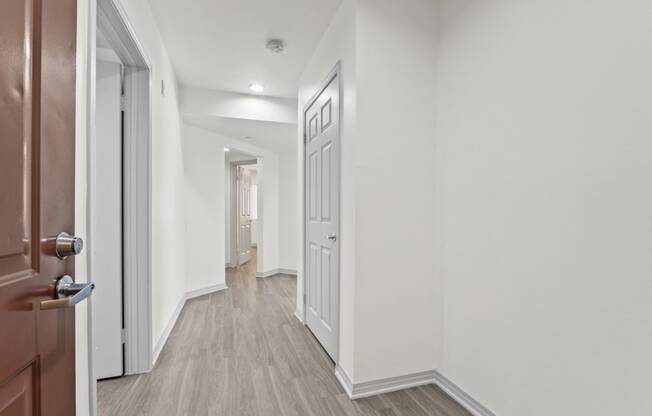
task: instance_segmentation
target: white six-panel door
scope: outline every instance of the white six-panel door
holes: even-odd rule
[[[305,317],[307,325],[333,360],[337,361],[339,327],[339,235],[339,160],[340,156],[339,113],[339,76],[334,74],[324,89],[305,112],[305,208],[306,212],[305,277]]]

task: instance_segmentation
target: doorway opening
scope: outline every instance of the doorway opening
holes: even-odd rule
[[[259,257],[254,254],[259,250],[261,222],[259,211],[259,167],[258,160],[255,156],[236,151],[230,151],[225,153],[227,174],[227,200],[226,219],[227,223],[226,268],[233,268],[241,266],[253,260],[257,261]]]
[[[91,52],[89,56],[90,71],[88,168],[89,172],[88,203],[89,210],[88,237],[90,281],[96,284],[96,296],[91,303],[91,386],[98,380],[151,371],[153,363],[151,327],[151,162],[150,65],[125,18],[125,13],[111,0],[97,0],[91,3],[91,21],[90,28]]]
[[[123,151],[124,109],[123,105],[124,65],[102,33],[98,28],[96,48],[95,107],[95,134],[92,142],[90,164],[90,186],[93,191],[90,213],[90,233],[93,237],[90,251],[92,259],[90,270],[93,283],[102,289],[97,291],[92,303],[95,377],[100,380],[124,375],[124,356],[123,333],[124,328],[123,269]]]

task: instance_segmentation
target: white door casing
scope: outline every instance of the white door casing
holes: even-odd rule
[[[124,374],[138,374],[151,371],[158,353],[154,348],[152,332],[152,278],[151,274],[152,254],[152,168],[152,139],[151,135],[152,117],[151,104],[152,66],[127,19],[127,14],[119,2],[112,0],[91,0],[88,12],[89,39],[95,39],[97,32],[101,32],[104,40],[113,52],[112,57],[124,65],[123,74],[123,89],[124,97],[122,159],[123,237],[123,278]],[[89,271],[88,278],[90,282],[97,283],[90,268],[95,261],[92,252],[94,238],[90,229],[90,212],[96,204],[95,196],[102,189],[95,189],[90,177],[93,167],[92,154],[98,128],[96,120],[96,82],[90,82],[81,102],[87,103],[88,119],[85,131],[89,142],[88,161],[84,163],[89,171],[88,197],[89,221],[87,240]],[[97,59],[108,58],[98,53],[95,42],[89,42],[86,56],[89,73],[96,73]],[[91,414],[96,413],[95,370],[92,365],[89,380],[91,387]],[[92,335],[89,340],[90,350],[95,352],[97,341]],[[95,316],[90,314],[91,332],[96,325]],[[97,285],[94,297],[101,289]]]
[[[94,190],[94,201],[90,211],[92,240],[89,248],[92,252],[91,273],[96,289],[92,300],[93,316],[93,333],[95,349],[93,354],[96,379],[102,379],[120,376],[124,374],[122,333],[123,325],[123,283],[122,186],[122,160],[121,63],[98,61],[96,69],[97,78],[96,89],[96,136],[93,144],[91,166],[91,185]]]
[[[333,360],[338,361],[339,320],[339,205],[340,183],[339,179],[340,157],[340,136],[339,125],[340,107],[339,74],[334,71],[328,78],[323,89],[309,104],[304,113],[305,157],[305,257],[305,322]]]

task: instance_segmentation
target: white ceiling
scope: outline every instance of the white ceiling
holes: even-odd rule
[[[251,155],[247,153],[242,152],[236,149],[230,148],[229,147],[229,151],[225,153],[225,157],[227,161],[235,161],[248,160],[252,160],[258,158],[254,155]],[[253,166],[257,166],[255,165],[250,165]]]
[[[290,152],[297,148],[297,125],[293,124],[233,118],[205,115],[183,114],[183,119],[185,123],[211,131],[268,150],[279,153]]]
[[[266,88],[265,95],[284,97],[296,97],[299,76],[342,0],[194,0],[190,1],[168,0],[149,0],[179,81],[183,85],[220,90],[249,93],[248,85],[253,82],[262,83]],[[265,48],[266,40],[278,37],[286,42],[286,51],[281,54],[274,54]]]

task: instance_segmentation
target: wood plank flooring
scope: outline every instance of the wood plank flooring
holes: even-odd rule
[[[465,416],[470,415],[435,386],[425,386],[353,401],[349,400],[334,376],[334,365],[309,331],[294,317],[296,286],[296,277],[283,275],[262,279],[255,277],[255,255],[249,263],[237,269],[228,270],[226,279],[229,289],[191,300],[186,305],[153,371],[149,374],[98,382],[98,416],[138,416],[142,415],[173,416],[249,416]]]

